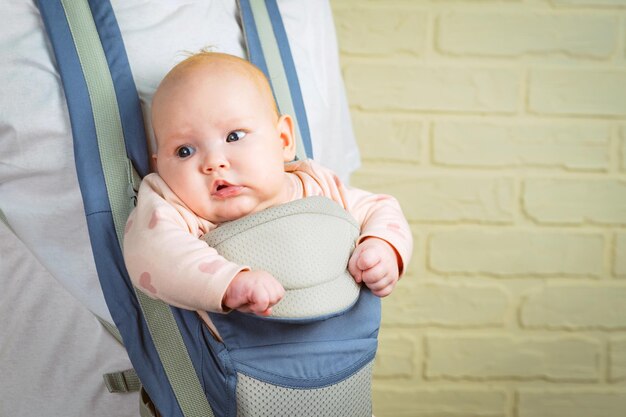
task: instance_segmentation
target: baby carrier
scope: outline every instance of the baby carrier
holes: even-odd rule
[[[195,312],[175,308],[149,298],[132,286],[124,265],[120,244],[127,216],[132,209],[140,179],[149,172],[145,133],[136,89],[111,5],[105,0],[38,0],[38,4],[54,50],[70,113],[77,172],[99,278],[111,315],[135,369],[104,375],[110,391],[128,391],[143,386],[141,415],[194,416],[371,416],[370,380],[380,317],[380,301],[365,288],[357,287],[345,269],[358,228],[345,212],[328,199],[312,198],[276,207],[219,227],[204,238],[229,259],[267,270],[281,279],[288,293],[269,319],[235,312],[226,315],[210,314],[222,340],[215,338]],[[276,0],[239,0],[239,7],[250,60],[269,77],[280,111],[294,115],[300,159],[313,155],[305,111],[287,39]],[[293,239],[270,239],[276,232]],[[270,240],[282,247],[269,247]],[[278,259],[276,253],[291,254]]]

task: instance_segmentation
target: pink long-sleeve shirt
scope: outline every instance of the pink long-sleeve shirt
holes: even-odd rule
[[[219,226],[195,215],[176,195],[158,174],[150,174],[143,179],[139,191],[137,205],[127,220],[124,239],[124,257],[129,274],[134,285],[149,296],[175,306],[200,312],[203,319],[207,321],[206,311],[223,312],[222,302],[226,289],[236,274],[250,268],[226,260],[199,237]],[[333,172],[310,160],[288,164],[285,169],[292,182],[291,201],[311,196],[325,196],[337,202],[355,218],[360,226],[359,242],[368,237],[376,237],[387,241],[399,254],[401,274],[409,261],[412,251],[412,235],[408,224],[397,201],[391,196],[370,193],[359,189],[344,186]]]

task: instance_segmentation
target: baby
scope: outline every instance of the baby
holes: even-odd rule
[[[388,195],[377,195],[343,185],[334,173],[310,160],[292,162],[295,156],[294,122],[290,116],[278,113],[269,84],[262,72],[245,60],[227,54],[203,52],[190,57],[173,68],[160,84],[153,99],[152,120],[158,150],[153,156],[156,172],[145,177],[139,191],[137,205],[127,221],[124,242],[124,256],[130,276],[135,286],[148,295],[178,307],[197,311],[211,328],[206,311],[225,312],[232,309],[267,316],[284,295],[284,288],[270,273],[233,263],[221,256],[199,238],[221,224],[276,205],[311,196],[325,196],[337,202],[358,221],[361,233],[347,267],[357,283],[364,283],[376,296],[384,297],[391,293],[410,258],[412,247],[411,232],[396,200]]]

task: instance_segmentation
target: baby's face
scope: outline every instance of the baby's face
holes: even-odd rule
[[[254,78],[237,66],[208,63],[198,63],[182,70],[180,74],[164,81],[155,95],[153,103],[153,126],[157,140],[158,150],[154,157],[158,173],[182,201],[198,215],[214,223],[229,221],[286,201],[288,179],[284,172],[284,163],[294,158],[292,120],[287,116],[278,117],[272,100]]]

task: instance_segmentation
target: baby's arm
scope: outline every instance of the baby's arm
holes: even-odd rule
[[[359,189],[343,187],[348,209],[361,225],[361,234],[348,265],[350,272],[357,282],[363,282],[377,296],[384,297],[391,293],[409,261],[411,256],[413,242],[410,228],[396,199],[386,195],[375,195]]]
[[[193,214],[175,203],[169,203],[175,196],[158,176],[151,174],[145,178],[140,187],[137,206],[131,214],[127,223],[124,238],[124,259],[133,284],[143,292],[152,298],[159,299],[171,305],[192,310],[222,311],[222,300],[227,288],[234,277],[247,267],[229,262],[196,236],[201,233],[197,219]],[[168,196],[168,202],[163,196]]]
[[[282,297],[282,287],[270,274],[260,271],[249,271],[248,267],[230,262],[197,237],[200,229],[197,217],[177,203],[174,195],[158,176],[150,175],[145,178],[140,188],[137,206],[127,221],[124,239],[124,258],[133,284],[148,296],[185,309],[223,312],[232,309],[263,314]],[[168,196],[171,203],[165,201],[164,195]]]
[[[127,224],[124,242],[124,257],[129,274],[134,285],[151,298],[159,299],[171,305],[191,310],[204,310],[216,312],[222,311],[222,298],[231,281],[238,273],[246,268],[229,262],[222,257],[211,247],[187,231],[172,207],[161,206],[155,208],[152,215],[146,218],[140,211],[136,210],[132,213]],[[139,202],[138,210],[143,208]]]

